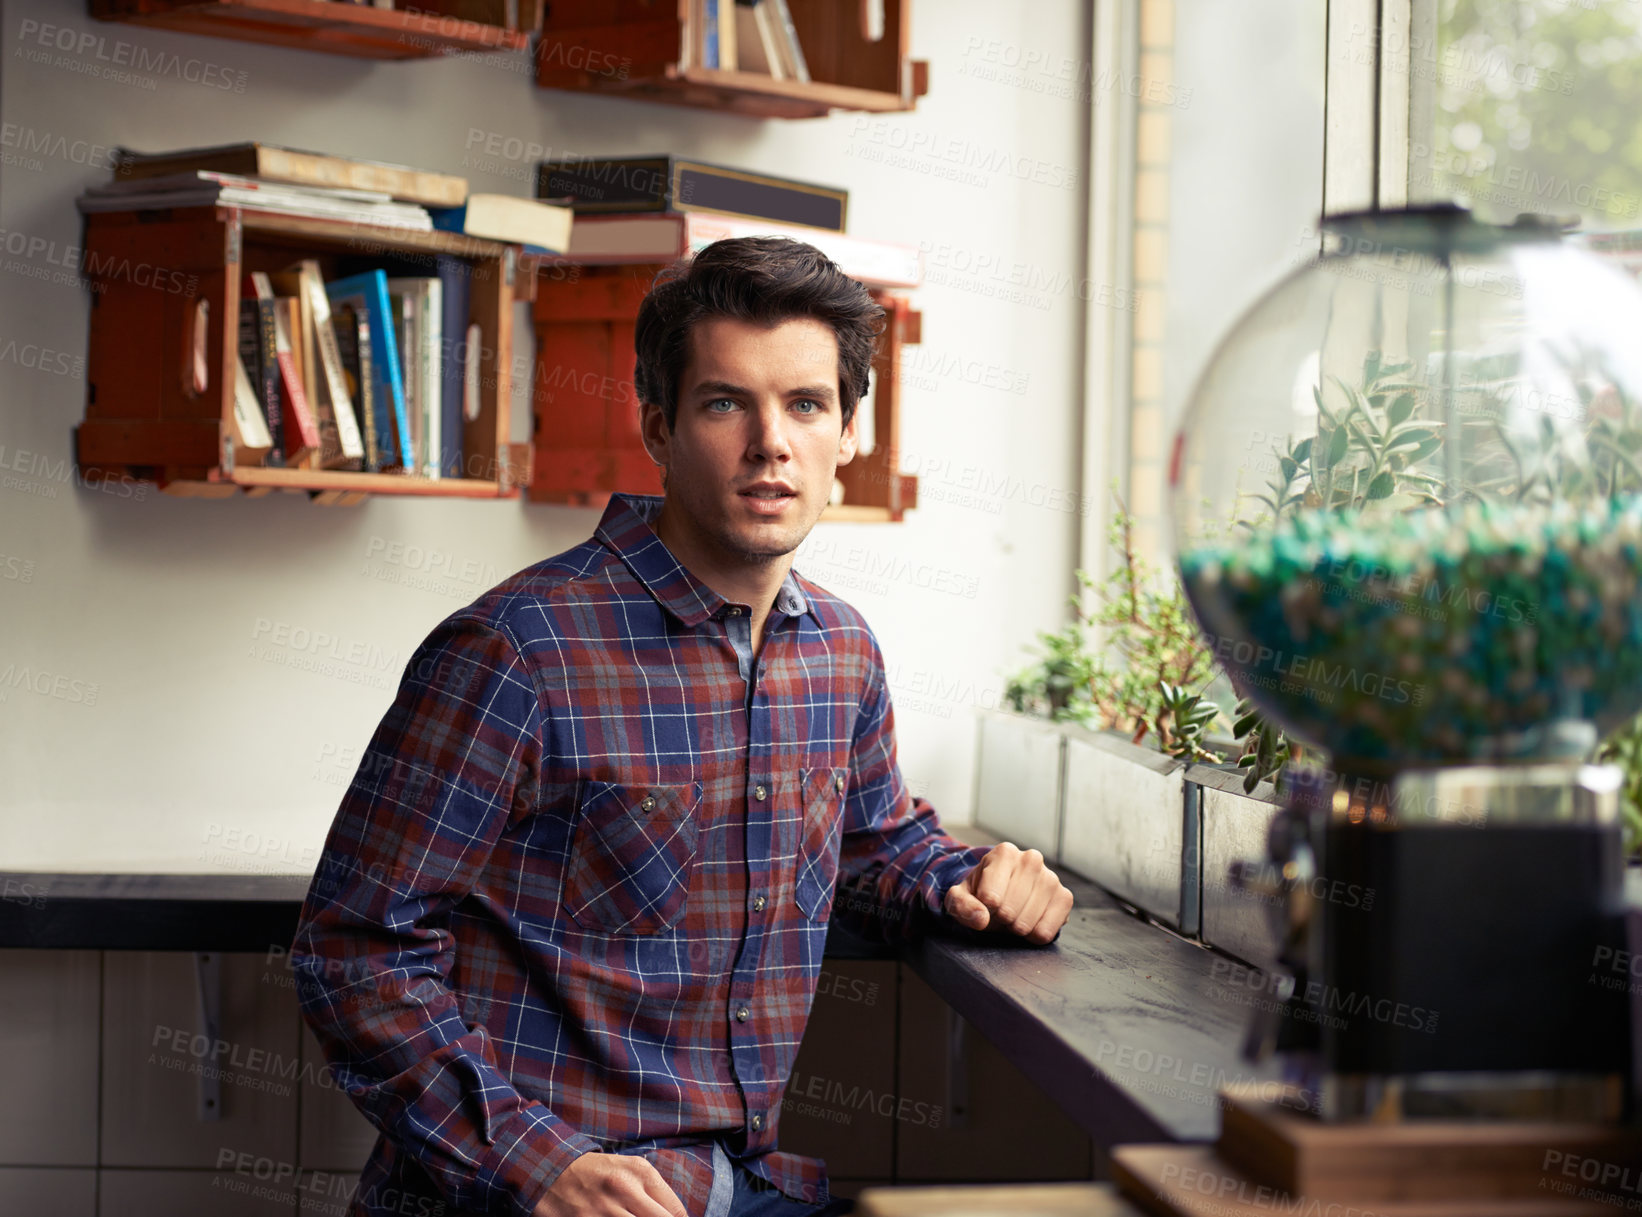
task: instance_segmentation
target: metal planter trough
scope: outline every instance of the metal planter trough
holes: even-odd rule
[[[1201,853],[1201,939],[1266,970],[1274,969],[1277,943],[1271,919],[1272,897],[1234,887],[1229,876],[1234,862],[1261,863],[1266,857],[1268,828],[1281,803],[1271,783],[1262,781],[1251,794],[1243,793],[1244,772],[1194,764],[1187,773],[1188,781],[1200,789]]]
[[[1060,837],[1062,813],[1062,780],[1065,724],[1004,711],[982,710],[979,719],[976,824],[1025,849],[1038,848],[1050,862],[1060,862]]]
[[[1118,734],[1067,727],[1061,862],[1105,888],[1116,897],[1189,934],[1198,931],[1196,790],[1185,782],[1186,763],[1146,747],[1137,746]],[[1182,882],[1189,867],[1193,882]]]

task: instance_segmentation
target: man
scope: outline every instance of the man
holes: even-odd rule
[[[635,337],[643,441],[663,472],[663,497],[614,495],[592,540],[519,572],[440,624],[420,647],[337,813],[291,951],[302,1007],[341,1085],[382,1133],[355,1195],[353,1214],[468,1211],[559,1217],[732,1217],[848,1211],[829,1196],[822,1162],[776,1150],[778,1108],[810,1007],[830,918],[861,936],[894,943],[946,923],[1047,944],[1064,924],[1072,898],[1033,850],[965,848],[941,830],[929,803],[909,796],[898,767],[882,654],[860,614],[789,568],[857,445],[856,412],[884,315],[862,287],[807,244],[766,238],[719,242],[661,276],[640,308]]]

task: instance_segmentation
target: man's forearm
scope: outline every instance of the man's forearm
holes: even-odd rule
[[[445,955],[441,931],[414,931],[390,937],[328,917],[304,923],[291,956],[302,1014],[316,1036],[338,1082],[364,1115],[424,1168],[453,1209],[528,1214],[571,1161],[600,1147],[542,1104],[524,1097],[501,1071],[484,1034],[466,1025],[459,1003],[433,962]],[[336,962],[346,960],[345,976],[339,976]]]

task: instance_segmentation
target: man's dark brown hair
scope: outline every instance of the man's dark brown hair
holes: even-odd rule
[[[660,272],[641,305],[635,324],[636,386],[640,400],[660,406],[670,432],[676,422],[679,382],[690,353],[690,333],[696,323],[721,316],[767,326],[802,317],[828,323],[836,336],[839,355],[839,391],[843,425],[847,425],[867,391],[869,371],[877,340],[884,330],[884,309],[872,300],[866,288],[812,246],[786,237],[749,237],[720,240]]]

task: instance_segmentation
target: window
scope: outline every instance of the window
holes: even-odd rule
[[[1506,224],[1523,212],[1562,216],[1593,232],[1642,227],[1642,5],[1628,0],[1413,0],[1411,31],[1403,47],[1388,33],[1381,40],[1387,58],[1407,58],[1410,120],[1407,154],[1410,199],[1417,201],[1455,199],[1467,203],[1483,219]]]
[[[1104,522],[1113,477],[1136,520],[1136,548],[1156,566],[1168,560],[1170,549],[1166,480],[1168,453],[1196,375],[1223,334],[1260,292],[1317,251],[1316,220],[1323,208],[1326,9],[1315,0],[1262,0],[1258,5],[1211,0],[1101,0],[1095,22],[1096,79],[1111,85],[1094,93],[1092,279],[1122,284],[1106,301],[1092,300],[1085,494],[1102,509],[1089,515],[1079,561],[1091,573],[1111,569]]]

